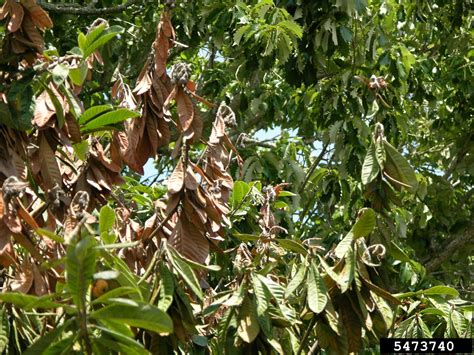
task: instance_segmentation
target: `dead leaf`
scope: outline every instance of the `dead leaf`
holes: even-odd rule
[[[182,130],[185,131],[190,127],[193,121],[194,117],[194,107],[191,99],[186,95],[182,89],[178,89],[176,96],[176,101],[179,119],[181,126]]]
[[[168,240],[169,245],[173,247],[183,256],[191,260],[203,264],[208,264],[209,248],[209,243],[204,234],[197,229],[188,219],[184,213],[180,217],[171,235]]]
[[[36,26],[42,30],[53,27],[53,23],[47,12],[42,9],[36,2],[35,0],[21,0],[21,2],[29,12]]]
[[[24,10],[22,6],[19,4],[15,2],[11,2],[10,5],[10,11],[11,17],[7,27],[8,31],[12,32],[16,32],[20,27],[23,19],[24,14]]]
[[[13,292],[28,293],[31,288],[33,284],[34,276],[33,269],[31,263],[27,260],[20,264],[16,270],[14,279],[10,285],[10,287]]]
[[[185,179],[185,185],[187,189],[192,190],[196,190],[199,185],[199,183],[191,167],[189,165],[187,168]]]
[[[45,186],[48,190],[53,188],[56,185],[62,188],[62,179],[61,174],[55,154],[51,148],[44,134],[40,139],[39,150],[40,157],[42,158],[41,167],[41,173]]]
[[[169,176],[167,187],[168,185],[168,192],[172,194],[178,193],[182,190],[184,183],[184,168],[182,160],[180,159],[175,169],[170,177]]]

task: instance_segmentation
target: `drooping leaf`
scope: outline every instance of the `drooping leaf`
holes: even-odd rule
[[[141,328],[156,332],[162,335],[165,335],[173,332],[173,323],[169,315],[155,306],[148,304],[138,304],[134,305],[130,304],[112,304],[92,312],[89,317],[99,320],[112,320],[122,322],[130,326]]]
[[[361,179],[363,184],[366,185],[373,181],[376,178],[380,171],[379,164],[378,165],[375,152],[375,148],[374,144],[371,144],[368,150],[363,163],[362,168]]]
[[[306,266],[303,262],[299,267],[294,277],[291,278],[285,290],[285,298],[287,298],[293,294],[300,285],[302,285],[306,274],[306,271],[307,267]]]
[[[179,255],[172,247],[167,247],[167,254],[171,263],[178,274],[186,283],[189,287],[199,299],[203,300],[203,295],[199,283],[195,274],[191,267],[184,261],[183,261]]]
[[[317,269],[317,266],[312,262],[308,269],[306,280],[307,286],[307,298],[308,306],[311,310],[317,314],[322,312],[327,304],[328,298],[326,288],[324,282]]]
[[[8,316],[6,312],[5,311],[4,307],[1,307],[0,310],[0,353],[3,353],[7,346],[8,346],[9,338],[9,325]]]
[[[66,285],[72,296],[75,305],[81,310],[85,306],[85,299],[88,289],[92,282],[96,267],[96,252],[94,248],[96,243],[94,238],[90,237],[86,237],[75,244],[71,244],[68,248],[66,259]]]
[[[352,227],[351,231],[355,239],[369,235],[372,231],[375,226],[376,220],[375,216],[375,212],[370,208],[364,208],[359,211],[359,215],[357,221]]]
[[[60,337],[67,328],[69,328],[74,321],[73,319],[69,319],[69,320],[43,335],[39,337],[36,341],[32,343],[24,353],[25,355],[29,355],[42,354]]]
[[[402,156],[391,144],[384,140],[384,146],[386,153],[386,163],[385,170],[388,175],[394,179],[404,184],[409,186],[409,190],[413,192],[417,189],[418,183],[415,172],[409,164],[405,157]],[[394,181],[392,179],[391,183]]]
[[[113,243],[110,238],[107,237],[115,222],[115,212],[110,206],[106,205],[100,209],[99,220],[99,231],[102,238],[102,239],[106,238],[108,240],[103,240],[109,244],[108,242],[112,242]]]
[[[238,317],[239,319],[238,325],[237,332],[241,339],[248,343],[253,342],[257,336],[260,330],[259,322],[258,320],[257,311],[254,300],[247,295],[244,300],[240,308]]]
[[[160,279],[159,284],[160,290],[158,303],[157,307],[165,312],[166,312],[173,301],[174,287],[174,282],[172,273],[161,263],[159,270],[160,274]]]

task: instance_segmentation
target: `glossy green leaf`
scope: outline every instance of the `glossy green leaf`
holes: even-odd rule
[[[113,106],[109,105],[100,105],[96,106],[93,106],[86,110],[79,118],[79,125],[83,125],[92,119],[97,117],[105,113],[113,110]]]
[[[98,129],[120,123],[128,119],[140,116],[139,112],[135,112],[124,108],[122,108],[109,112],[108,112],[93,119],[88,122],[81,128],[81,132],[87,133]]]
[[[203,296],[200,285],[195,273],[192,269],[179,255],[172,247],[168,246],[166,250],[167,250],[167,254],[174,268],[178,274],[186,283],[198,298],[202,300]]]

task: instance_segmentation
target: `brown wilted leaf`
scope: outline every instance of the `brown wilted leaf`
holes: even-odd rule
[[[10,11],[11,17],[9,22],[7,26],[8,31],[12,32],[16,32],[20,27],[23,19],[24,14],[24,10],[22,6],[14,1],[10,3]]]
[[[41,166],[41,174],[44,183],[47,189],[52,189],[56,185],[62,187],[62,179],[61,174],[55,154],[51,148],[44,134],[40,139],[39,150],[39,154],[42,159]]]
[[[167,185],[168,187],[168,192],[172,194],[178,193],[182,190],[184,183],[184,168],[182,160],[180,159],[175,169],[170,177],[169,177]]]
[[[65,117],[65,125],[64,127],[67,131],[68,136],[73,142],[78,143],[82,141],[82,136],[80,132],[80,127],[77,121],[72,115],[68,113]]]
[[[38,30],[37,30],[29,13],[28,12],[24,14],[23,20],[22,25],[21,25],[23,33],[27,35],[27,36],[30,40],[35,46],[39,53],[42,53],[44,46],[44,41],[42,36]]]
[[[171,235],[168,240],[169,245],[173,247],[183,256],[191,260],[203,264],[208,264],[209,248],[209,243],[203,233],[196,228],[194,224],[189,221],[185,214],[180,216],[180,217]]]
[[[181,125],[182,130],[185,131],[190,127],[193,121],[194,115],[194,107],[192,101],[189,97],[182,89],[178,89],[176,96],[177,112],[178,110],[179,121]]]
[[[25,208],[20,200],[17,201],[18,205],[18,210],[17,212],[19,217],[27,224],[33,229],[37,230],[40,227],[31,215]]]
[[[2,7],[0,9],[0,20],[3,20],[11,11],[11,6],[12,0],[6,0]]]
[[[32,264],[27,260],[20,264],[16,270],[14,279],[10,285],[10,287],[13,292],[28,293],[31,288],[33,284],[34,274]]]
[[[47,12],[42,9],[36,2],[35,0],[21,0],[21,2],[26,9],[27,9],[31,16],[35,25],[42,30],[53,27],[53,23]]]
[[[190,190],[196,190],[199,185],[199,183],[191,167],[188,165],[185,178],[185,187]]]
[[[54,107],[48,94],[45,89],[36,99],[35,112],[34,111],[33,123],[40,127],[44,127],[55,113]]]
[[[149,62],[147,59],[147,61],[144,66],[144,67],[139,75],[135,89],[132,91],[138,95],[142,95],[143,94],[149,90],[152,84],[152,80],[149,73]]]
[[[15,253],[11,239],[11,234],[9,230],[0,218],[0,263],[5,269],[15,262],[15,257],[16,259]]]
[[[40,296],[44,295],[48,293],[48,287],[46,282],[38,267],[34,264],[32,264],[33,273],[34,277],[34,285],[33,289],[35,295]]]

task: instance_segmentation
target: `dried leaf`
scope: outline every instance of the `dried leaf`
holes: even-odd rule
[[[5,224],[4,224],[0,218],[0,264],[5,268],[9,267],[10,265],[14,263],[16,258],[15,253],[11,239],[11,234],[9,230]]]
[[[41,174],[43,178],[44,183],[47,189],[52,189],[56,185],[62,188],[62,179],[61,174],[56,157],[47,140],[45,136],[42,136],[40,140],[39,149],[39,153],[42,158],[41,170]]]
[[[185,179],[185,185],[187,189],[192,190],[196,190],[199,185],[199,183],[191,167],[189,165],[187,168]]]
[[[34,0],[22,0],[21,3],[26,7],[30,14],[36,26],[42,30],[53,27],[53,23],[47,12],[42,9]]]
[[[207,264],[209,252],[209,242],[205,237],[188,219],[185,215],[181,215],[168,241],[170,245],[174,247],[181,255],[193,261],[203,264]]]
[[[33,123],[40,127],[44,127],[55,113],[54,107],[48,94],[45,89],[36,99],[35,112],[34,111]]]
[[[177,109],[182,130],[185,131],[190,127],[193,121],[194,117],[194,107],[192,101],[189,96],[185,94],[183,90],[178,89],[176,96]]]
[[[167,183],[169,193],[174,194],[179,192],[182,190],[184,183],[184,169],[182,160],[180,160],[172,174],[168,180],[168,185]]]
[[[20,27],[23,19],[24,13],[23,7],[19,4],[15,2],[11,2],[10,5],[10,11],[11,17],[7,27],[8,31],[12,32],[16,32]]]
[[[33,284],[34,276],[32,265],[29,261],[26,261],[20,264],[15,273],[15,277],[13,281],[10,285],[12,292],[28,293],[28,292]]]
[[[44,47],[44,41],[42,36],[38,30],[36,29],[34,24],[29,14],[27,13],[26,13],[23,18],[22,27],[23,33],[27,35],[27,36],[35,46],[37,50],[41,53]]]

